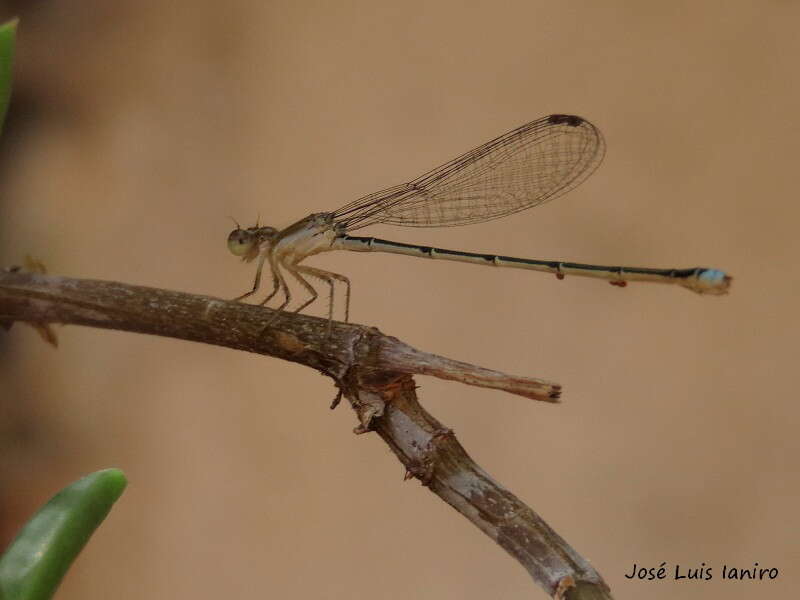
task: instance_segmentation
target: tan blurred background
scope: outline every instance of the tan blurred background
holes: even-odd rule
[[[730,297],[701,297],[677,288],[631,284],[625,291],[600,282],[375,254],[331,253],[309,261],[353,279],[353,317],[426,350],[492,368],[557,380],[565,386],[564,404],[554,406],[419,377],[422,404],[453,429],[476,460],[534,508],[605,576],[617,598],[746,599],[784,594],[798,585],[798,407],[795,381],[800,286],[796,165],[800,152],[799,3],[786,1],[672,2],[258,2],[53,1],[0,3],[4,17],[21,15],[14,103],[0,147],[0,265],[16,264],[32,253],[58,275],[115,280],[230,298],[248,289],[253,273],[226,252],[229,216],[281,226],[410,178],[526,121],[554,112],[580,113],[602,128],[609,148],[602,168],[578,190],[542,208],[481,226],[433,230],[376,227],[363,234],[508,255],[661,267],[716,266],[736,276]],[[298,365],[200,344],[75,327],[59,328],[60,348],[53,352],[27,327],[0,336],[0,527],[4,540],[52,492],[86,472],[114,465],[125,470],[131,485],[66,579],[58,598],[306,598],[457,599],[542,597],[525,572],[488,538],[415,482],[402,483],[403,468],[375,435],[353,436],[354,416],[346,405],[331,413],[332,382]],[[715,579],[705,582],[632,582],[623,577],[633,566],[713,566]],[[781,570],[777,582],[722,582],[722,564],[750,568],[754,562]]]

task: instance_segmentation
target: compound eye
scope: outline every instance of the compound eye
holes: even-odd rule
[[[236,256],[243,256],[249,253],[253,248],[255,241],[254,236],[248,231],[241,229],[236,229],[231,232],[228,237],[227,244],[229,251]]]

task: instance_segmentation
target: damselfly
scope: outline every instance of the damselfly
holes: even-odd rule
[[[259,290],[263,266],[269,264],[274,288],[261,304],[265,304],[282,290],[284,299],[275,317],[289,305],[292,296],[283,271],[290,273],[311,296],[293,311],[299,312],[316,300],[318,294],[307,278],[319,278],[330,287],[328,314],[330,324],[333,318],[335,280],[346,285],[345,322],[349,319],[350,281],[346,276],[301,264],[304,259],[318,253],[335,250],[394,253],[417,257],[550,272],[562,280],[566,274],[604,279],[622,288],[629,281],[646,281],[677,284],[699,294],[726,294],[732,278],[722,271],[703,267],[670,269],[592,265],[552,260],[538,260],[451,250],[348,235],[353,231],[378,223],[416,227],[439,227],[481,223],[533,207],[560,196],[579,185],[600,165],[606,147],[598,129],[580,116],[551,115],[529,123],[488,142],[409,182],[367,195],[333,212],[312,214],[282,230],[260,225],[244,229],[238,226],[228,237],[228,250],[248,262],[258,259],[255,279],[252,289],[235,300],[242,300]]]

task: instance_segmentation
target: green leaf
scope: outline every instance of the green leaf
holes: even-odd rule
[[[118,469],[106,469],[91,474],[76,481],[59,492],[30,519],[0,559],[0,600],[46,600],[52,597],[66,572],[95,530],[106,517],[115,501],[120,497],[127,483],[124,473]]]
[[[16,32],[18,21],[16,18],[0,25],[0,130],[2,130],[2,126],[7,110],[11,94],[13,62]]]

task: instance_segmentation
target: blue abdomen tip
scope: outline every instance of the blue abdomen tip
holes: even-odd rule
[[[706,269],[698,275],[699,279],[703,280],[708,283],[720,283],[726,280],[728,276],[727,276],[725,272],[720,270],[714,269]]]

